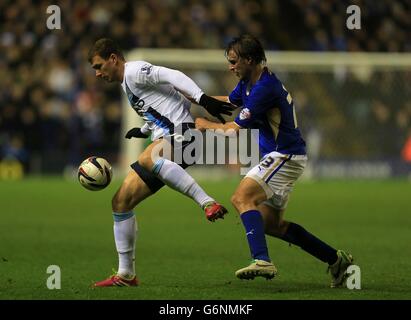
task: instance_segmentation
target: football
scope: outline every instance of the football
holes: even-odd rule
[[[89,190],[95,191],[102,190],[110,184],[112,177],[112,168],[109,162],[103,158],[99,157],[92,156],[83,161],[80,165],[78,169],[78,180],[82,186]]]

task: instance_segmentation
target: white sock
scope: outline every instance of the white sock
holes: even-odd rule
[[[132,211],[124,213],[119,213],[113,212],[114,224],[113,228],[116,247],[118,253],[119,261],[119,265],[117,273],[123,276],[129,277],[133,277],[135,274],[135,244],[137,236],[137,231],[138,231],[136,218],[133,212]]]
[[[205,193],[205,192],[189,174],[182,168],[177,164],[167,159],[161,158],[154,163],[153,169],[153,173],[157,175],[165,184],[181,193],[186,195],[190,197],[202,207],[208,202],[212,202],[216,201]]]

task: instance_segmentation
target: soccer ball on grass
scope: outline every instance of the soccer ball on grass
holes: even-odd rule
[[[89,190],[95,191],[102,190],[110,184],[112,177],[112,168],[109,162],[103,158],[99,157],[92,156],[83,161],[80,165],[78,169],[78,180],[82,186]]]

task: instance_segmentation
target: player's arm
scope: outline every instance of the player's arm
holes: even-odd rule
[[[231,115],[233,110],[236,108],[227,101],[223,101],[219,100],[205,94],[197,85],[193,80],[186,75],[180,71],[163,67],[158,67],[157,72],[157,83],[167,83],[171,85],[185,96],[190,100],[202,106],[212,115],[217,118],[223,123],[226,121],[222,118],[222,114],[227,115]]]
[[[272,99],[267,99],[267,93],[264,88],[257,90],[255,90],[249,98],[248,105],[243,106],[241,111],[234,121],[223,124],[213,122],[203,118],[197,118],[195,122],[196,128],[201,131],[204,131],[208,129],[217,130],[221,130],[223,135],[231,136],[238,133],[239,129],[244,128],[252,128],[253,122],[256,121],[261,114],[265,114],[268,108],[273,105]],[[241,103],[241,95],[237,91],[238,87],[230,94],[229,98],[223,97],[229,101],[235,101],[235,103]]]
[[[218,100],[221,101],[230,103],[229,97],[227,96],[212,96],[213,98]]]
[[[228,96],[210,96],[215,99],[223,102],[227,102],[230,103],[229,98]],[[186,96],[185,96],[187,99],[194,103],[197,103],[198,104],[193,98]]]
[[[224,123],[218,123],[210,121],[207,119],[199,117],[200,118],[196,118],[195,123],[196,129],[203,131],[208,130],[206,129],[218,130],[217,134],[218,133],[220,133],[227,136],[231,136],[236,135],[240,128],[240,127],[237,123],[233,121]]]
[[[199,117],[195,121],[196,129],[201,130],[199,131],[204,131],[208,129],[217,130],[221,133],[227,136],[233,136],[237,134],[239,129],[242,127],[239,125],[234,121],[226,123],[218,123],[210,121],[207,119]],[[218,100],[230,103],[234,106],[238,107],[231,103],[229,96],[214,96],[212,97]]]
[[[194,99],[190,97],[185,95],[185,94],[182,95],[186,96],[184,97],[193,103],[196,104],[198,104]]]

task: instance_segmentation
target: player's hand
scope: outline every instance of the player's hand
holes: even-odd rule
[[[133,137],[138,138],[148,138],[148,135],[145,134],[141,132],[141,128],[132,128],[126,133],[125,138],[130,139]]]
[[[228,102],[221,101],[214,98],[206,95],[207,94],[203,94],[200,99],[199,104],[205,108],[210,114],[217,118],[224,124],[226,122],[222,116],[222,114],[229,115],[231,115],[233,110],[237,107]]]
[[[195,121],[195,126],[197,130],[204,131],[207,129],[207,124],[209,121],[207,119],[203,118],[196,118]]]

